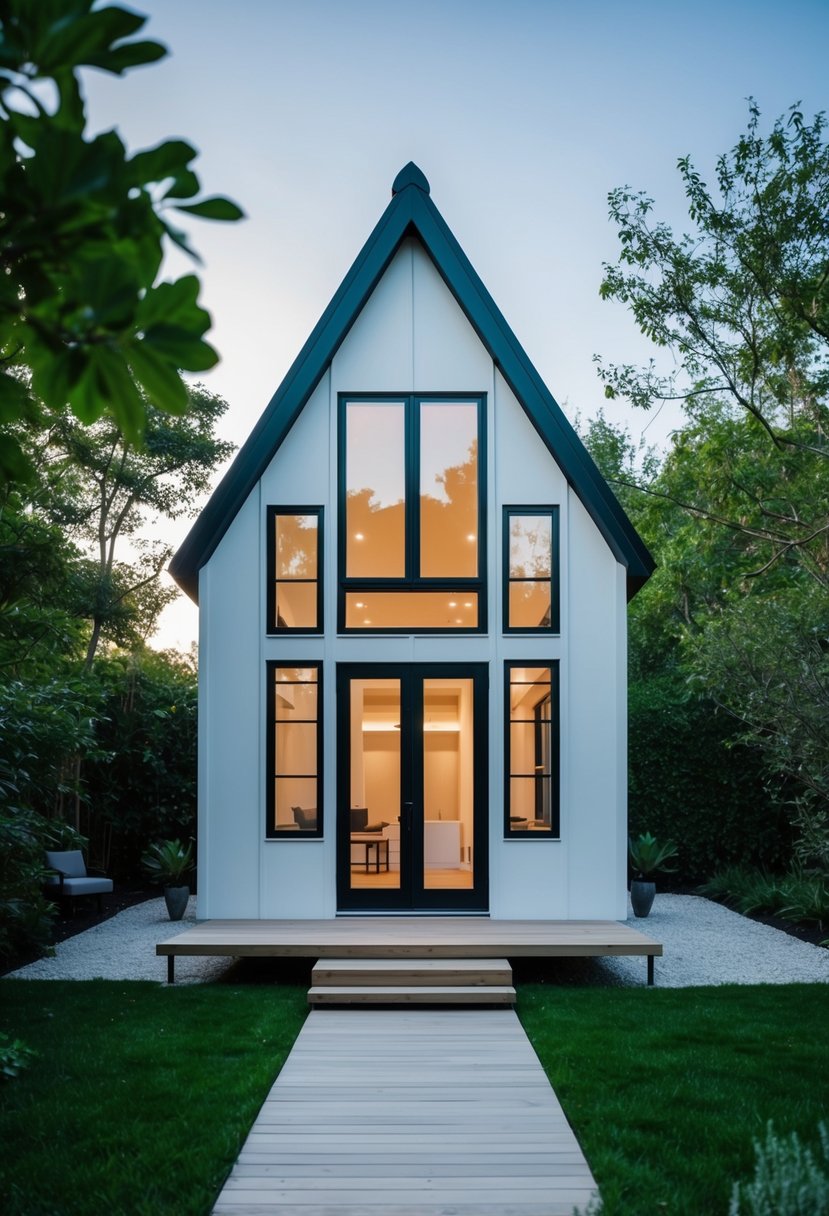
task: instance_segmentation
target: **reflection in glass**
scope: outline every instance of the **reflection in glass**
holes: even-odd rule
[[[319,514],[280,513],[274,513],[274,579],[273,593],[274,624],[277,630],[301,629],[314,630],[320,628],[319,611]]]
[[[423,850],[424,860],[423,885],[425,889],[471,889],[473,885],[473,824],[474,802],[473,723],[473,680],[466,678],[424,679],[423,686]]]
[[[507,598],[505,627],[509,630],[549,631],[554,627],[553,610],[554,597],[553,576],[554,516],[555,508],[524,513],[510,507],[506,513],[507,523],[505,541],[508,553]]]
[[[478,434],[478,408],[476,403],[420,402],[420,576],[426,578],[475,578],[478,573]]]
[[[401,688],[399,679],[387,678],[355,679],[350,680],[350,889],[365,888],[400,889],[401,737]]]
[[[345,598],[345,624],[347,629],[374,631],[380,629],[435,629],[453,631],[478,628],[478,595],[467,591],[447,592],[366,591],[362,592],[347,592]]]
[[[346,577],[351,578],[403,578],[406,574],[405,551],[405,406],[403,402],[348,402],[346,408],[346,497],[345,501]]]
[[[510,667],[509,672],[509,729],[508,742],[509,804],[508,813],[510,833],[533,831],[551,833],[553,829],[553,803],[552,668]]]
[[[551,583],[547,581],[510,581],[508,606],[509,616],[509,628],[549,629],[551,625]]]

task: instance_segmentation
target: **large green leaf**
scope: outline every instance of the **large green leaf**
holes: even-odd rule
[[[191,329],[172,325],[155,325],[145,331],[144,349],[151,348],[174,363],[178,367],[193,372],[207,371],[218,363],[218,355],[208,343],[194,335]]]
[[[202,218],[220,221],[236,221],[245,218],[244,212],[232,201],[222,196],[216,196],[191,204],[178,204],[176,209]]]
[[[145,342],[135,341],[127,350],[127,359],[135,377],[140,381],[152,403],[160,409],[170,413],[184,413],[188,404],[187,390],[176,368],[165,358],[148,347]]]
[[[141,185],[152,182],[159,182],[169,177],[176,177],[186,171],[188,165],[197,155],[196,150],[187,142],[180,140],[167,140],[153,148],[140,151],[129,159],[128,168],[130,184]]]

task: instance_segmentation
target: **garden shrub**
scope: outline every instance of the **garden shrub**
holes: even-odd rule
[[[802,1144],[796,1132],[785,1138],[778,1137],[769,1122],[764,1145],[754,1140],[755,1158],[755,1173],[751,1182],[735,1183],[729,1209],[729,1216],[829,1216],[829,1127],[824,1123],[818,1125],[825,1167],[818,1162],[810,1149]]]
[[[771,799],[765,787],[761,761],[754,751],[733,742],[733,722],[709,701],[694,696],[679,677],[670,676],[631,682],[629,693],[629,832],[635,836],[649,830],[660,840],[673,839],[678,847],[677,870],[670,880],[660,879],[663,886],[701,883],[726,865],[739,863],[782,869],[790,857],[791,830],[780,802]]]

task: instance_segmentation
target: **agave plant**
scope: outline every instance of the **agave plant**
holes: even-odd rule
[[[152,882],[157,882],[164,886],[177,886],[184,885],[187,873],[194,868],[192,842],[188,842],[185,846],[179,839],[154,842],[142,856],[142,863]]]
[[[665,864],[676,856],[678,851],[674,842],[670,841],[660,844],[651,833],[643,833],[637,839],[629,838],[629,856],[635,879],[648,880],[651,875],[659,870],[669,873],[676,871],[676,867]]]

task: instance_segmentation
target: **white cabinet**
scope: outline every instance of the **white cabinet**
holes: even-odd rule
[[[424,864],[426,868],[449,868],[454,869],[460,867],[460,833],[461,825],[459,821],[435,820],[426,820],[425,824],[424,847]]]

